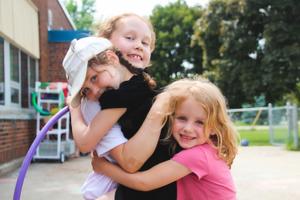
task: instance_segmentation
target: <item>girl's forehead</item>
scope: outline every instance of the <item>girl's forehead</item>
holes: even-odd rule
[[[116,24],[116,28],[119,29],[119,28],[124,29],[134,29],[140,31],[146,32],[150,34],[151,34],[151,32],[150,28],[146,22],[139,18],[135,16],[129,16],[124,18],[123,18],[119,20],[120,21]]]
[[[176,110],[177,112],[181,111],[187,112],[189,114],[193,114],[198,115],[204,117],[206,116],[206,112],[203,106],[203,104],[193,97],[192,96],[189,98],[187,98],[183,99],[180,103],[179,101],[177,107],[176,105]]]
[[[141,23],[147,25],[146,22],[139,18],[140,17],[134,16],[128,16],[124,17],[120,19],[119,18],[119,22],[118,20],[119,24],[124,24],[122,25],[129,23]]]

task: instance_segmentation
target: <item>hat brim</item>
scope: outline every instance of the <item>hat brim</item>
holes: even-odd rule
[[[71,100],[70,102],[72,107],[76,107],[80,105],[81,101],[81,97],[80,92],[81,88],[82,88],[85,81],[87,70],[87,62],[80,62],[82,63],[78,63],[78,67],[80,68],[77,74],[73,77],[75,81],[74,81],[72,86],[71,87]]]

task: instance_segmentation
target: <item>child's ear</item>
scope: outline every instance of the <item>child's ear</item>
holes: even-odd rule
[[[107,56],[109,60],[109,63],[115,64],[119,64],[119,59],[115,52],[111,50],[107,50],[106,53]]]

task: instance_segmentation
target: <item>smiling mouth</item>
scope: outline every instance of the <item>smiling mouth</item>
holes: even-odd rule
[[[142,57],[136,54],[129,54],[128,56],[129,58],[133,58],[133,59],[142,61],[143,60]]]
[[[180,138],[184,140],[193,140],[195,138],[193,137],[188,136],[181,134],[180,134]]]

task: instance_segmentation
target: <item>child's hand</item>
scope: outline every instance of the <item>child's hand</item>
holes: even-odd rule
[[[71,96],[67,96],[65,102],[66,100],[66,104],[70,107],[71,101]]]
[[[65,102],[66,100],[66,104],[69,108],[71,112],[81,107],[79,106],[80,104],[76,107],[73,107],[71,104],[71,96],[67,96]]]
[[[171,94],[170,94],[167,92],[163,92],[159,94],[158,94],[154,103],[152,107],[152,109],[156,112],[158,112],[164,115],[168,114],[169,110],[169,107],[171,99]]]

